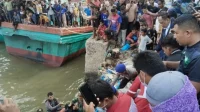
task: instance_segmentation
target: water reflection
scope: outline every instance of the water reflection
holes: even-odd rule
[[[46,94],[51,91],[55,94],[54,96],[60,100],[58,101],[61,101],[66,102],[71,100],[74,96],[77,91],[78,86],[83,82],[84,63],[84,55],[81,56],[67,63],[62,67],[58,68],[53,68],[47,67],[43,65],[30,60],[19,57],[15,57],[8,54],[7,53],[4,44],[1,43],[0,46],[0,96],[10,97],[14,99],[18,103],[20,107],[22,112],[34,112],[40,107],[44,108],[44,102],[46,98]]]

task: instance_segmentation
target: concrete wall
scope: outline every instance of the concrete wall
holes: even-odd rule
[[[106,52],[106,49],[108,45],[108,43],[106,43],[101,40],[97,41],[94,39],[89,38],[86,42],[86,48],[85,63],[85,72],[97,72],[98,68],[102,63],[104,61]]]

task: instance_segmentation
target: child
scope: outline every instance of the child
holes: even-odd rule
[[[96,32],[97,36],[96,40],[97,39],[98,41],[99,38],[104,40],[104,42],[107,42],[108,41],[105,35],[105,32],[103,31],[105,31],[107,27],[105,25],[103,19],[102,21],[101,19],[100,24]]]
[[[21,23],[24,23],[24,19],[26,18],[25,11],[22,5],[20,8],[20,11]]]
[[[138,52],[145,51],[146,49],[146,45],[153,43],[152,42],[152,41],[147,35],[147,29],[142,29],[141,31],[141,35],[139,39],[139,45]]]
[[[103,8],[102,11],[101,16],[101,20],[103,20],[105,26],[108,27],[108,15],[109,17],[108,12],[109,14],[108,10],[105,9],[107,8]]]
[[[13,21],[14,31],[16,31],[19,23],[20,23],[20,18],[19,14],[16,13],[18,12],[14,12]]]
[[[74,10],[74,24],[76,22],[77,23],[78,21],[78,25],[80,25],[79,18],[79,10],[75,2],[74,7],[75,5]]]
[[[121,25],[122,21],[121,17],[118,15],[116,9],[112,8],[114,9],[111,9],[112,15],[110,17],[110,23],[108,28],[109,28],[115,32],[115,37],[114,38],[116,42],[117,40],[117,36],[120,30]]]
[[[92,20],[93,24],[93,38],[94,40],[97,34],[96,33],[96,31],[99,25],[99,19],[100,15],[97,7],[93,7],[92,10],[93,10],[92,13],[92,17],[89,19]],[[97,36],[97,38],[98,38],[98,37]]]
[[[132,32],[129,33],[126,39],[128,44],[130,45],[130,47],[136,46],[137,44],[138,38],[139,36],[138,31],[136,27],[133,27]]]
[[[47,28],[49,21],[49,19],[47,15],[45,14],[40,14],[40,28],[43,23]]]

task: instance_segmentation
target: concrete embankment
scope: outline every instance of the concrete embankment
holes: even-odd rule
[[[96,41],[95,39],[89,38],[86,42],[86,48],[85,63],[85,70],[86,74],[88,72],[97,72],[98,70],[98,68],[102,63],[105,59],[106,49],[108,45],[108,43],[101,41],[103,40]]]

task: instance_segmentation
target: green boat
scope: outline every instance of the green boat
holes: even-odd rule
[[[1,28],[0,30],[0,42],[4,42],[4,38],[1,32]]]
[[[65,28],[55,28],[49,27],[47,28],[43,26],[42,27],[34,25],[28,25],[20,24],[17,29],[18,30],[14,31],[11,23],[2,22],[2,26],[0,34],[4,36],[4,39],[7,51],[10,54],[20,56],[38,61],[44,64],[46,64],[52,66],[57,67],[61,66],[64,62],[72,58],[76,57],[85,52],[85,44],[87,39],[91,37],[92,33],[91,34],[92,28],[93,27],[87,27]]]

